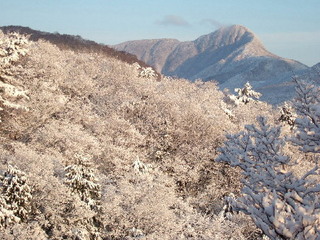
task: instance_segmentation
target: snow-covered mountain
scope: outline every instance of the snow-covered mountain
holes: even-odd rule
[[[290,83],[291,77],[295,74],[300,76],[311,69],[303,64],[294,60],[282,58],[271,53],[265,48],[257,36],[247,28],[239,25],[234,25],[221,28],[214,32],[200,37],[193,41],[181,42],[174,39],[143,40],[129,41],[113,46],[115,49],[125,51],[134,54],[141,60],[153,66],[162,73],[169,76],[175,76],[185,78],[192,80],[201,79],[205,81],[215,80],[219,83],[221,88],[228,88],[232,90],[236,87],[244,86],[242,85],[248,81],[258,90],[263,93],[263,99],[273,103],[281,102],[293,96],[293,92],[285,90]]]
[[[313,70],[318,73],[319,76],[320,74],[320,62],[318,63],[313,66],[312,67]]]

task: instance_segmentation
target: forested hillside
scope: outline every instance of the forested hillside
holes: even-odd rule
[[[183,79],[174,79],[159,75],[141,63],[125,62],[118,57],[94,50],[87,51],[60,46],[46,40],[9,32],[0,32],[0,104],[1,110],[0,177],[0,239],[196,239],[261,239],[264,233],[271,237],[310,239],[319,233],[319,205],[314,203],[320,187],[304,173],[314,167],[319,148],[319,89],[297,81],[298,97],[293,108],[289,103],[280,109],[274,109],[269,105],[258,100],[259,96],[248,83],[233,96],[219,91],[215,83],[197,81],[193,83]],[[314,173],[316,179],[318,170],[314,169],[309,175]],[[266,185],[258,184],[266,179]],[[256,118],[263,115],[266,119]]]

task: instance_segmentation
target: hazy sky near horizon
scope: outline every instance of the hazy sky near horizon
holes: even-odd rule
[[[80,35],[84,38],[107,44],[114,44],[130,40],[162,38],[175,38],[183,41],[196,39],[200,36],[214,31],[222,26],[236,24],[244,25],[253,31],[262,41],[268,50],[282,57],[292,58],[310,66],[320,62],[320,0],[191,0],[163,0],[159,1],[145,0],[0,0],[1,15],[0,20],[0,26],[15,25],[26,26],[38,30],[49,32],[57,32],[64,34]]]

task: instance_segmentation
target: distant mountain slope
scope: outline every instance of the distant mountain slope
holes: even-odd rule
[[[141,60],[148,63],[154,67],[157,71],[161,71],[163,67],[166,63],[167,58],[172,52],[180,43],[177,39],[158,39],[156,40],[139,40],[125,43],[117,45],[116,49],[134,54]]]
[[[231,89],[241,86],[247,81],[252,82],[253,86],[262,90],[265,98],[270,100],[269,91],[264,90],[271,85],[280,85],[290,80],[292,74],[301,74],[311,68],[299,62],[279,57],[269,52],[254,33],[245,27],[238,25],[232,25],[234,26],[224,27],[212,33],[200,37],[194,41],[180,42],[177,40],[167,39],[131,41],[122,43],[114,46],[115,49],[126,51],[135,55],[140,59],[153,66],[159,71],[166,75],[186,78],[192,80],[200,78],[206,81],[215,80],[219,82],[221,87]]]
[[[313,66],[312,66],[311,70],[312,68],[313,72],[316,72],[319,78],[320,76],[320,62],[318,63]]]

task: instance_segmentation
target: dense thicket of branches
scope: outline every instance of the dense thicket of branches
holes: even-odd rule
[[[3,82],[26,94],[15,98],[0,95],[15,103],[22,103],[29,111],[12,111],[7,107],[1,124],[0,163],[0,173],[3,177],[9,163],[24,174],[31,192],[24,221],[18,221],[14,211],[5,199],[0,198],[0,222],[2,229],[0,235],[1,239],[232,239],[261,239],[261,232],[245,214],[235,214],[225,219],[224,197],[231,193],[237,197],[241,197],[241,175],[234,169],[225,164],[214,161],[218,154],[218,150],[226,139],[226,133],[234,134],[246,124],[262,124],[256,117],[262,115],[267,116],[272,126],[280,117],[264,102],[250,101],[246,104],[230,105],[224,101],[224,94],[218,90],[215,83],[191,82],[181,79],[158,78],[150,69],[140,65],[125,62],[97,51],[75,51],[69,48],[61,48],[40,38],[31,40],[24,47],[28,54],[19,56],[18,61],[10,65],[10,77]],[[298,160],[304,156],[296,146],[289,143],[282,147],[285,153]],[[304,163],[297,168],[289,167],[292,174],[303,175],[303,169],[309,165]],[[92,162],[74,159],[83,154]],[[9,35],[0,33],[1,40],[7,40]],[[282,137],[280,129],[275,132]]]
[[[290,158],[283,153],[285,142],[280,136],[280,127],[272,127],[268,125],[265,118],[261,117],[258,120],[258,126],[252,125],[247,125],[244,131],[234,135],[228,135],[224,146],[219,149],[221,153],[217,160],[231,164],[231,166],[239,166],[243,171],[244,178],[242,180],[244,185],[242,197],[234,201],[233,207],[251,216],[258,227],[262,229],[264,233],[272,239],[316,239],[320,232],[320,206],[318,203],[318,196],[320,192],[320,185],[313,179],[309,179],[314,175],[318,175],[318,167],[313,168],[301,177],[295,176],[294,172],[289,170],[290,162]]]
[[[296,135],[292,142],[299,146],[302,151],[307,152],[320,153],[320,92],[320,88],[319,86],[296,79],[293,80],[296,82],[296,91],[297,95],[294,102],[295,111],[297,112],[298,116],[295,122],[296,128]]]

